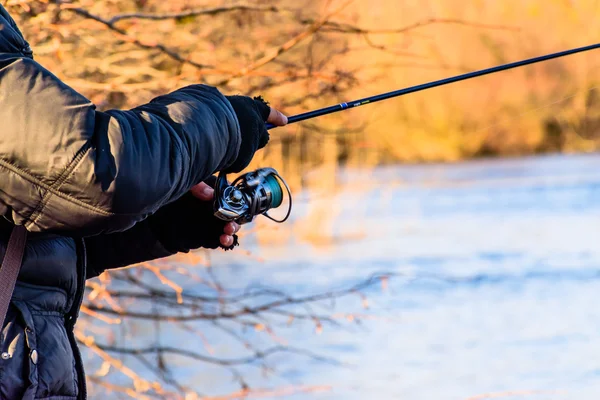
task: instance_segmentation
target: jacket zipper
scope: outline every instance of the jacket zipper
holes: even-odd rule
[[[78,399],[83,400],[87,400],[87,388],[85,372],[81,355],[74,333],[74,328],[78,318],[80,308],[82,304],[85,290],[87,255],[84,240],[81,239],[75,243],[79,248],[78,255],[78,259],[77,263],[79,268],[78,275],[78,285],[76,297],[71,310],[68,316],[68,322],[67,331],[70,343],[74,354],[76,365],[76,370],[78,377]]]

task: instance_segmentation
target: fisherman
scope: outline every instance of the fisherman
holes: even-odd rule
[[[282,127],[288,119],[261,99],[242,96],[224,96],[215,88],[203,85],[187,86],[130,110],[98,111],[90,101],[65,84],[34,60],[31,48],[6,10],[0,5],[0,215],[0,256],[4,258],[0,274],[20,270],[12,298],[8,279],[0,280],[0,301],[8,307],[0,338],[0,399],[86,399],[85,375],[73,332],[82,300],[86,279],[96,277],[104,271],[200,248],[232,248],[236,244],[239,225],[222,221],[213,216],[211,177],[218,171],[237,173],[248,166],[256,152],[270,141],[265,122]],[[27,236],[21,262],[17,243]]]

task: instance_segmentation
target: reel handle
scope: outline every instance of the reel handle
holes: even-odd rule
[[[215,186],[215,196],[213,204],[214,215],[219,219],[230,222],[234,221],[239,224],[243,224],[252,221],[245,217],[248,213],[248,207],[247,200],[244,195],[239,189],[232,185],[230,185],[227,179],[227,174],[221,171],[218,176]]]

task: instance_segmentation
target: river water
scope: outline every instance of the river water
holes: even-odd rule
[[[240,369],[251,385],[259,387],[277,387],[293,385],[326,386],[328,390],[292,395],[289,399],[423,399],[458,400],[494,398],[517,399],[600,399],[600,155],[576,155],[478,161],[447,165],[387,167],[368,172],[346,171],[340,173],[341,189],[328,199],[307,193],[299,195],[293,218],[300,220],[316,207],[329,207],[336,214],[331,232],[335,240],[323,247],[296,240],[271,246],[259,245],[248,236],[243,246],[264,259],[260,262],[231,253],[218,254],[212,261],[218,280],[233,289],[256,285],[275,287],[295,297],[350,286],[376,273],[398,274],[383,286],[379,283],[364,291],[368,304],[357,294],[339,299],[334,307],[314,305],[319,314],[338,315],[357,313],[361,324],[342,318],[338,327],[325,324],[319,334],[311,321],[273,329],[281,341],[336,360],[339,364],[313,360],[301,355],[275,355],[269,359],[277,371],[265,377],[254,365]],[[190,361],[180,364],[180,378],[205,393],[226,393],[237,388],[227,370],[206,367]],[[206,330],[207,340],[226,356],[234,356],[241,350],[216,331]],[[268,334],[251,330],[241,334],[259,345],[277,344]]]

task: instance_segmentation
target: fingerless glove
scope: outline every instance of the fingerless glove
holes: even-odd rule
[[[224,228],[227,222],[214,217],[212,201],[204,201],[194,197],[191,193],[187,193],[176,201],[159,209],[156,213],[149,218],[151,229],[156,237],[167,250],[174,253],[181,252],[187,253],[191,250],[200,248],[215,249],[219,247],[229,251],[238,245],[238,236],[233,234],[234,242],[230,247],[225,248],[220,243],[220,237],[224,232]],[[214,188],[216,180],[214,176],[204,182]]]
[[[223,172],[230,173],[238,173],[247,167],[250,163],[256,151],[266,146],[270,137],[265,124],[269,116],[271,110],[268,104],[260,97],[256,97],[252,98],[244,96],[226,96],[233,108],[237,116],[241,131],[241,144],[237,159]]]

